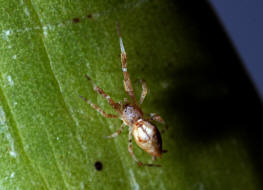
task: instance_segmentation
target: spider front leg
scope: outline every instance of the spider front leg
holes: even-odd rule
[[[136,104],[136,99],[134,93],[134,92],[130,78],[129,74],[127,70],[127,57],[123,43],[119,27],[117,22],[117,29],[120,41],[121,57],[122,66],[122,70],[124,78],[124,86],[125,90],[130,97],[133,103]]]
[[[92,83],[94,91],[95,91],[99,94],[103,96],[108,102],[113,109],[116,109],[114,110],[121,114],[121,105],[113,101],[112,98],[99,87],[95,84],[93,80],[87,75],[86,76],[86,77],[88,80],[89,81]]]
[[[107,118],[118,118],[119,116],[112,114],[108,114],[103,111],[98,105],[94,104],[84,97],[82,96],[79,97],[81,98],[88,103],[91,107],[97,111],[103,116]]]
[[[126,124],[122,123],[121,127],[114,133],[108,136],[105,137],[108,138],[113,138],[118,136],[121,132],[125,126],[125,125]]]

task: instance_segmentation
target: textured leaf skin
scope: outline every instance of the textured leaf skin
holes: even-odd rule
[[[253,190],[262,189],[259,182],[260,173],[256,170],[258,162],[254,161],[254,153],[251,149],[250,137],[245,135],[253,114],[241,110],[259,102],[232,49],[209,9],[204,3],[193,3],[192,7],[180,2],[151,0],[100,1],[14,0],[7,1],[1,0],[0,23],[1,34],[0,39],[0,157],[0,189],[159,189],[204,190],[208,189],[219,190],[224,189]],[[163,165],[159,168],[138,167],[127,152],[127,129],[115,140],[102,138],[118,129],[121,123],[119,120],[103,118],[78,97],[83,95],[109,112],[114,113],[104,100],[93,91],[92,87],[84,77],[86,73],[116,100],[122,100],[126,95],[123,91],[119,44],[115,26],[116,19],[119,21],[128,59],[128,68],[138,97],[141,89],[137,79],[144,78],[147,82],[150,91],[143,105],[143,111],[160,113],[167,122],[169,130],[163,134],[163,147],[169,151],[155,163]],[[145,162],[151,161],[151,157],[135,146],[136,157]],[[97,171],[94,166],[95,161],[102,161],[103,167],[101,171]],[[254,100],[250,104],[242,102],[244,96]],[[231,77],[234,71],[235,77]]]

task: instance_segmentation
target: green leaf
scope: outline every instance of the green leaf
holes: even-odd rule
[[[234,53],[209,8],[203,3],[194,3],[195,10],[182,2],[148,0],[102,1],[62,1],[50,0],[42,1],[18,0],[1,1],[0,22],[0,81],[0,189],[177,189],[215,190],[228,189],[260,189],[260,179],[248,145],[244,135],[249,124],[237,117],[241,113],[239,101],[248,94],[255,104],[259,102]],[[101,107],[107,112],[114,113],[106,101],[92,90],[92,85],[83,77],[87,74],[117,101],[122,100],[126,95],[123,88],[119,45],[115,21],[119,21],[126,51],[128,55],[128,68],[138,99],[141,89],[138,79],[142,78],[146,80],[150,91],[142,107],[145,112],[159,113],[167,122],[169,129],[162,135],[164,148],[169,151],[156,161],[162,167],[138,167],[127,151],[128,137],[127,129],[115,139],[106,139],[102,137],[117,130],[121,124],[120,120],[104,118],[81,99],[79,95],[84,96]],[[144,162],[151,162],[151,157],[134,144],[136,156]],[[98,161],[102,163],[102,171],[97,171],[93,165]],[[246,111],[243,116],[251,118]],[[236,71],[234,79],[230,74]]]

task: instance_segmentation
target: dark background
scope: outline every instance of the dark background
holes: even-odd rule
[[[262,54],[263,46],[263,1],[261,0],[209,0],[210,3],[214,9],[228,35],[240,56],[244,65],[248,72],[250,77],[254,84],[261,98],[261,102],[263,99],[263,58]]]
[[[183,136],[194,144],[208,144],[224,138],[228,136],[233,136],[241,138],[245,145],[250,156],[256,175],[255,175],[263,188],[263,144],[262,129],[263,125],[262,121],[263,113],[262,105],[263,83],[263,78],[261,74],[263,69],[260,59],[261,43],[262,39],[257,28],[261,19],[257,17],[253,23],[244,20],[235,14],[235,6],[226,8],[222,7],[223,13],[229,10],[230,18],[226,17],[228,24],[225,24],[217,10],[207,11],[214,7],[210,1],[192,1],[189,7],[189,2],[181,1],[179,3],[183,11],[183,18],[192,22],[190,24],[196,26],[197,30],[193,30],[201,41],[204,49],[208,47],[207,51],[212,60],[212,64],[206,65],[201,65],[197,68],[186,68],[182,71],[175,68],[170,67],[170,73],[167,73],[174,82],[181,81],[182,85],[173,91],[170,89],[166,94],[172,97],[166,96],[167,100],[160,100],[159,107],[163,105],[171,114],[172,119],[174,112],[182,118],[183,122]],[[246,1],[236,2],[235,5],[244,8],[253,10],[251,6],[246,6]],[[225,95],[219,90],[221,85],[225,86],[227,90]],[[228,3],[210,0],[223,6],[228,6]],[[213,93],[209,96],[211,86],[214,91],[219,93]],[[252,15],[260,11],[258,6]],[[241,11],[240,14],[245,17],[245,13]],[[261,100],[259,94],[259,90],[261,90]],[[246,26],[246,22],[251,25]],[[228,25],[233,29],[228,29]],[[164,102],[169,102],[164,106]],[[237,22],[233,17],[237,18]]]

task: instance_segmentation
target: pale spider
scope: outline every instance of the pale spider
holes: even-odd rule
[[[139,104],[137,103],[132,85],[129,74],[127,70],[127,58],[119,28],[117,23],[117,29],[120,41],[121,56],[122,68],[124,79],[124,86],[125,90],[131,99],[131,103],[125,98],[123,103],[121,102],[117,103],[107,94],[99,87],[92,81],[90,77],[86,75],[86,77],[93,85],[93,89],[107,100],[110,105],[119,115],[109,114],[105,113],[100,107],[94,104],[87,99],[82,96],[80,96],[83,100],[87,102],[90,106],[96,110],[103,116],[107,118],[120,118],[123,122],[120,128],[114,133],[106,138],[113,138],[118,136],[121,132],[125,125],[129,127],[129,132],[128,137],[129,141],[128,146],[128,150],[134,160],[141,166],[160,166],[153,164],[146,164],[139,161],[136,157],[133,151],[132,140],[132,134],[138,146],[151,155],[153,160],[160,156],[166,151],[162,149],[162,141],[160,133],[156,126],[149,121],[151,120],[159,122],[165,125],[165,123],[161,116],[151,112],[150,117],[145,118],[140,106],[143,102],[146,96],[147,92],[147,87],[145,81],[141,79],[142,87],[142,92],[140,98]]]

